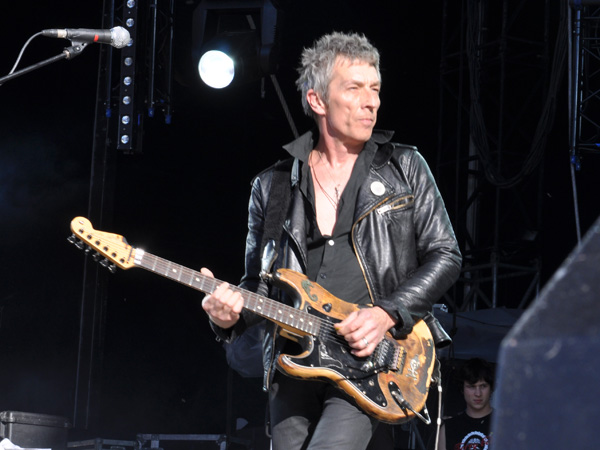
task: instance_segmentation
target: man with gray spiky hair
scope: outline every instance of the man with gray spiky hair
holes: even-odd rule
[[[428,166],[415,147],[390,142],[393,132],[374,130],[380,103],[381,80],[378,50],[361,34],[336,32],[324,36],[303,51],[297,84],[306,113],[315,119],[316,128],[283,147],[292,157],[262,172],[253,181],[250,199],[245,273],[239,287],[263,297],[251,311],[244,292],[223,283],[202,301],[216,335],[230,342],[264,317],[270,319],[265,328],[263,354],[265,388],[269,393],[270,419],[273,450],[324,449],[365,450],[374,432],[381,417],[357,400],[383,368],[374,366],[383,340],[404,338],[425,321],[430,328],[437,328],[430,314],[433,305],[456,280],[461,269],[461,256],[445,207]],[[269,201],[282,195],[290,200],[283,203],[283,230],[274,247],[278,252],[272,269],[290,269],[307,277],[295,293],[272,286],[260,271]],[[290,313],[281,305],[269,313],[262,307],[268,297],[313,314],[306,325],[303,314]],[[318,334],[309,333],[313,320],[321,323]],[[317,288],[318,284],[329,292],[329,297]],[[205,275],[213,276],[207,268],[201,269]],[[417,370],[419,361],[410,361]],[[372,400],[387,403],[378,397]]]

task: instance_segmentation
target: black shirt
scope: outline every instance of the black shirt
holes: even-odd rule
[[[367,304],[371,302],[363,273],[353,248],[351,237],[356,200],[359,189],[368,174],[369,168],[376,152],[376,144],[368,143],[358,156],[349,180],[340,198],[338,209],[338,217],[333,231],[332,236],[323,236],[318,227],[316,218],[314,185],[307,162],[303,163],[300,189],[304,196],[307,225],[307,236],[308,258],[307,276],[337,297],[348,302],[360,304]]]
[[[490,440],[491,436],[490,431],[491,413],[486,416],[479,418],[473,418],[467,415],[465,411],[456,416],[444,421],[445,425],[446,447],[447,450],[489,450]]]

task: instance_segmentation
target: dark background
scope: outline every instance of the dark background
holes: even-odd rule
[[[0,388],[0,409],[53,414],[73,419],[84,255],[67,242],[71,218],[88,213],[99,53],[99,45],[91,45],[76,59],[54,63],[0,86]],[[107,230],[125,236],[132,245],[194,269],[208,265],[220,279],[236,282],[242,274],[249,183],[256,173],[286,155],[279,147],[294,137],[270,81],[265,79],[263,99],[259,81],[226,91],[212,91],[189,77],[186,58],[193,2],[176,2],[175,20],[176,76],[172,125],[167,125],[162,114],[146,120],[141,154],[117,154],[113,229]],[[137,433],[222,433],[226,427],[228,398],[232,400],[232,417],[244,417],[257,427],[263,423],[264,399],[258,379],[244,379],[228,371],[222,346],[215,341],[200,306],[201,294],[141,270],[131,270],[110,276],[103,332],[103,351],[91,414],[92,421],[72,429],[73,435],[132,440]],[[379,127],[397,130],[395,140],[417,145],[432,166],[436,161],[440,50],[441,2],[311,0],[288,2],[278,79],[294,120],[301,133],[312,125],[303,115],[294,82],[299,51],[324,33],[334,30],[364,32],[381,51],[383,84]],[[576,244],[572,194],[570,189],[565,78],[553,131],[544,158],[543,214],[543,283],[548,279]],[[5,4],[0,30],[3,47],[0,75],[8,74],[27,38],[45,28],[101,28],[102,2],[79,3],[38,1]],[[578,177],[583,232],[600,213],[596,197],[597,157],[585,159]],[[60,53],[69,42],[38,37],[28,46],[19,69]]]

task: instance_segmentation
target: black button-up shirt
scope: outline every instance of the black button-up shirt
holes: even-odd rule
[[[337,297],[348,302],[360,304],[367,304],[371,302],[363,274],[352,244],[351,236],[356,200],[359,189],[367,175],[376,150],[376,145],[370,141],[361,152],[356,161],[350,178],[341,196],[338,208],[338,216],[332,236],[322,236],[317,224],[315,205],[315,192],[309,167],[307,162],[308,153],[303,161],[300,189],[304,196],[307,225],[308,269],[307,276]]]

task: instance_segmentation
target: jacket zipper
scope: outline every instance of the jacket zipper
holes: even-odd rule
[[[378,212],[378,208],[385,208],[378,206],[383,204],[392,197],[386,197],[386,198],[369,210],[367,212],[357,219],[357,221],[353,224],[351,233],[352,237],[352,244],[359,263],[359,266],[363,274],[363,277],[367,286],[371,302],[374,306],[374,296],[371,285],[366,275],[363,262],[357,249],[355,239],[355,229],[358,224],[362,220],[375,210]]]
[[[400,205],[395,204],[390,204],[379,207],[376,211],[377,214],[382,215],[392,210],[399,209],[405,207],[410,203],[406,200],[411,198],[415,199],[413,195],[408,195],[403,197],[402,197],[397,201],[404,201]]]

